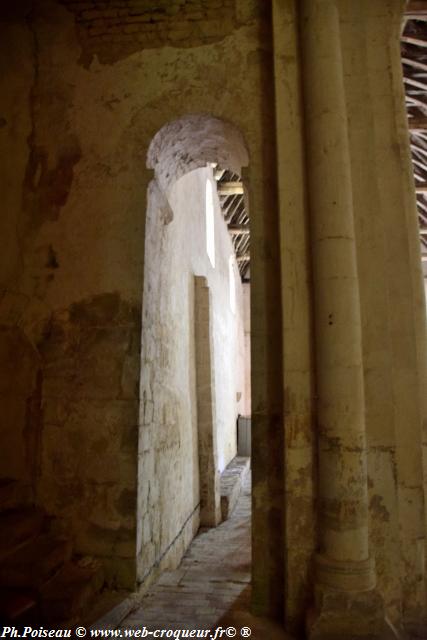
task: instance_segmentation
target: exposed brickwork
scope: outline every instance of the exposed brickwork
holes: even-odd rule
[[[80,0],[60,0],[62,4],[75,14],[79,38],[83,49],[82,61],[88,65],[95,53],[102,63],[110,63],[143,49],[167,46],[186,47],[198,46],[220,40],[231,33],[238,21],[235,8],[235,0],[160,0],[155,3],[149,0],[111,0],[107,2]]]

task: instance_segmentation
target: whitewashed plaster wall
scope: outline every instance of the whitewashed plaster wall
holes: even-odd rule
[[[213,342],[214,393],[219,471],[223,470],[236,454],[236,419],[238,413],[243,413],[244,397],[244,344],[242,290],[237,267],[234,261],[234,277],[236,289],[236,312],[232,311],[230,304],[229,260],[233,253],[232,244],[220,209],[211,167],[189,172],[174,184],[168,197],[170,210],[153,182],[149,194],[146,229],[142,340],[140,445],[139,460],[138,543],[139,579],[144,579],[146,573],[175,539],[183,527],[187,528],[169,562],[176,564],[198,527],[199,482],[194,327],[194,275],[205,276],[210,289]],[[205,190],[207,179],[212,182],[214,197],[215,267],[211,266],[206,247]]]

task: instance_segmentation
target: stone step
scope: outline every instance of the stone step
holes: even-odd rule
[[[17,587],[38,588],[59,571],[62,565],[69,561],[71,554],[71,541],[59,539],[50,534],[42,534],[37,538],[19,547],[5,558],[0,564],[0,587]]]
[[[41,611],[45,621],[52,624],[68,621],[78,621],[85,614],[104,584],[104,575],[101,562],[93,560],[83,567],[75,562],[69,562],[62,567],[58,573],[40,588]]]
[[[0,512],[7,510],[23,507],[30,503],[30,493],[29,488],[23,485],[19,482],[10,478],[0,478]]]
[[[93,605],[87,613],[79,622],[88,628],[95,629],[116,629],[122,622],[135,608],[140,601],[140,594],[137,592],[131,593],[125,590],[112,590],[104,589],[98,596]]]
[[[250,469],[250,458],[246,457],[235,457],[226,468],[221,475],[220,484],[221,506],[222,519],[225,520],[229,518],[235,507],[241,492],[244,481]]]
[[[34,507],[27,507],[29,508],[13,509],[0,513],[0,564],[6,558],[15,552],[20,546],[39,535],[42,530],[44,519],[44,513],[41,509]]]

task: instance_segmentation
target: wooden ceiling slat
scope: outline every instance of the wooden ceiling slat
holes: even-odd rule
[[[417,69],[421,69],[422,70],[427,71],[427,65],[426,63],[403,56],[402,59],[402,64],[407,65]]]
[[[243,186],[242,182],[235,181],[231,182],[218,182],[218,192],[220,196],[229,195],[239,195],[243,194]]]
[[[419,208],[418,210],[418,214],[420,221],[427,225],[427,216],[423,215]]]
[[[417,154],[418,157],[427,157],[427,150],[419,146],[414,144],[410,144],[410,148],[412,149],[413,153]]]
[[[422,203],[423,198],[421,195],[418,199],[417,197],[417,203],[419,210],[419,215],[422,215],[420,211],[420,209],[424,211],[427,215],[427,204],[423,202]]]
[[[426,92],[427,92],[427,87],[426,83],[421,82],[412,78],[405,76],[404,77],[404,81],[405,83],[416,87],[421,89]]]
[[[420,168],[424,171],[427,171],[427,167],[425,163],[413,157],[412,156],[412,160],[415,165]]]
[[[417,37],[403,35],[401,38],[402,42],[416,46],[420,47],[427,48],[427,40],[422,39]]]
[[[427,104],[418,99],[413,97],[406,94],[406,102],[416,106],[425,114],[427,115]]]
[[[427,203],[425,199],[427,195],[427,176],[423,177],[427,172],[427,81],[420,72],[427,72],[427,58],[425,50],[427,46],[427,0],[410,0],[407,4],[401,38],[403,71],[408,117],[408,126],[410,134],[410,145],[414,170],[415,186],[417,198],[417,206],[420,229],[420,241],[423,254],[427,254]],[[424,255],[422,260],[427,260],[427,255]]]
[[[249,227],[248,227],[244,225],[237,224],[239,225],[230,224],[228,228],[229,231],[231,235],[246,235],[250,233]]]

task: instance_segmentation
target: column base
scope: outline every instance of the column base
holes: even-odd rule
[[[315,606],[307,612],[306,623],[306,636],[308,640],[391,640],[402,639],[394,628],[385,618],[383,600],[381,596],[375,589],[360,591],[350,591],[346,592],[333,589],[327,586],[319,585],[315,587]]]
[[[372,591],[376,585],[376,578],[375,563],[373,558],[369,558],[361,561],[339,561],[332,559],[325,555],[317,554],[315,558],[315,583],[338,591],[347,592],[355,592]]]

